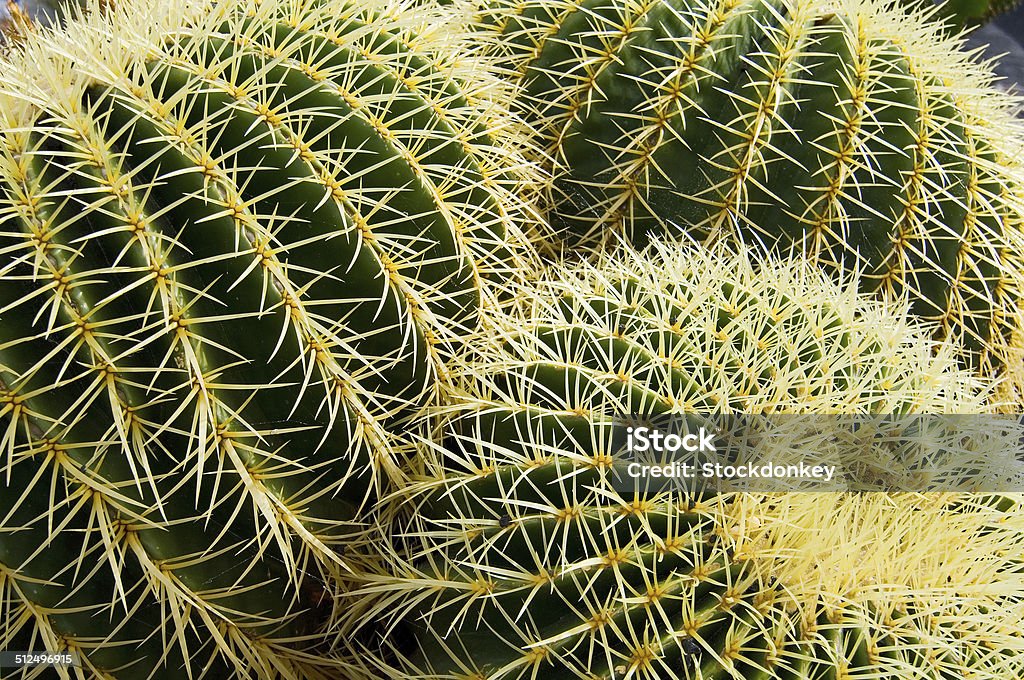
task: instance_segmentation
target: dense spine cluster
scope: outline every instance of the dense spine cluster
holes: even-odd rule
[[[830,495],[827,514],[820,494],[715,498],[709,502],[674,496],[639,497],[616,493],[598,465],[585,457],[586,438],[556,439],[554,418],[546,427],[537,418],[529,447],[509,446],[485,416],[466,429],[445,460],[446,469],[419,489],[419,520],[408,532],[416,543],[417,561],[370,581],[367,614],[385,619],[383,653],[360,649],[355,656],[381,676],[395,678],[706,678],[771,680],[834,677],[946,678],[951,677],[1013,678],[1022,672],[1021,602],[1011,594],[1020,576],[1020,510],[998,511],[974,501],[952,508],[915,496]],[[811,553],[829,558],[803,572],[788,567],[788,558]],[[858,567],[865,559],[875,571]]]
[[[480,308],[502,304],[504,286],[521,275],[529,259],[518,233],[515,164],[491,138],[484,119],[451,79],[412,47],[415,35],[370,6],[285,2],[244,4],[216,3],[167,18],[145,3],[125,11],[152,11],[155,17],[112,17],[110,35],[90,35],[86,27],[33,44],[0,67],[0,254],[0,414],[3,420],[0,558],[4,602],[0,647],[27,633],[49,648],[81,650],[90,672],[102,677],[181,677],[187,671],[219,677],[235,671],[313,678],[323,661],[303,649],[332,608],[323,579],[344,574],[360,561],[361,514],[382,488],[401,479],[402,435],[408,420],[437,390],[449,344],[474,330]],[[136,24],[141,20],[157,22],[153,36]]]
[[[939,496],[830,494],[691,494],[676,488],[625,488],[613,432],[624,413],[707,413],[971,411],[979,407],[948,357],[935,361],[923,331],[835,287],[807,266],[774,264],[756,272],[747,254],[704,253],[666,246],[642,255],[626,250],[596,266],[559,269],[545,282],[526,323],[499,320],[489,334],[501,338],[464,370],[461,397],[447,408],[420,456],[421,470],[408,494],[402,494],[387,541],[406,550],[356,592],[353,622],[378,617],[387,633],[378,655],[360,649],[372,671],[394,678],[698,678],[943,677],[946,671],[973,677],[1010,677],[1021,669],[1020,601],[997,594],[1013,581],[1021,530],[1019,517],[974,501],[954,509]],[[995,467],[1014,465],[1009,449],[1020,427],[1002,436],[980,435],[977,459]],[[953,575],[956,588],[989,578],[986,592],[932,602],[927,589]],[[961,557],[915,570],[940,536],[967,551]],[[921,535],[881,540],[873,533],[881,520],[898,526],[930,527]],[[832,549],[848,561],[826,557]]]
[[[505,69],[515,84],[514,107],[530,129],[553,176],[551,218],[570,234],[569,243],[601,243],[622,235],[640,245],[653,233],[687,232],[700,240],[728,239],[788,251],[791,247],[831,271],[858,270],[863,289],[891,299],[909,295],[915,313],[936,323],[938,337],[952,336],[964,345],[965,359],[984,373],[1018,362],[1021,282],[1021,191],[1017,125],[1010,116],[1010,104],[986,88],[986,76],[957,53],[957,44],[933,27],[878,3],[807,0],[586,0],[497,1],[483,4],[468,42]]]
[[[952,349],[922,337],[923,329],[904,308],[873,304],[858,295],[855,281],[839,287],[814,268],[798,261],[762,259],[755,249],[693,248],[687,243],[657,242],[643,251],[623,246],[594,262],[553,267],[517,315],[491,324],[507,323],[509,331],[489,333],[497,340],[478,345],[470,355],[473,364],[460,370],[473,382],[510,385],[503,398],[528,404],[543,396],[542,384],[554,393],[585,378],[558,378],[563,370],[574,376],[578,371],[600,386],[571,397],[552,396],[549,407],[583,407],[588,395],[600,401],[622,393],[621,413],[658,407],[688,413],[915,413],[978,412],[984,408],[973,387],[974,381],[955,367]],[[510,374],[530,375],[548,368],[556,373],[520,381],[535,386],[535,396],[524,397]],[[634,394],[633,385],[647,390]]]

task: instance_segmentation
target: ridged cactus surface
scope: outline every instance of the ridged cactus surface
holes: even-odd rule
[[[387,485],[399,480],[403,423],[436,390],[448,344],[473,330],[480,308],[502,304],[503,288],[527,266],[517,231],[514,162],[491,137],[481,103],[471,103],[446,71],[421,54],[403,8],[337,2],[157,3],[126,2],[72,23],[65,32],[29,35],[0,65],[0,615],[0,649],[31,637],[21,648],[80,651],[88,677],[330,677],[316,637],[332,608],[323,580],[358,565],[365,506]]]
[[[746,254],[694,253],[668,246],[645,255],[620,251],[597,266],[554,271],[531,309],[531,323],[499,322],[489,333],[498,340],[464,368],[462,397],[442,412],[437,432],[424,447],[420,476],[396,506],[388,544],[407,550],[353,596],[352,625],[378,618],[385,633],[376,655],[369,643],[354,656],[384,677],[484,679],[577,678],[741,679],[1013,677],[1022,670],[1019,582],[1020,516],[974,499],[954,507],[942,494],[731,494],[699,497],[671,490],[635,491],[623,487],[609,434],[623,413],[792,412],[970,412],[980,407],[947,356],[935,360],[922,330],[832,285],[801,263],[780,264],[756,272]],[[1002,466],[1018,428],[1007,437],[982,438],[980,458]]]
[[[535,396],[521,403],[532,403],[543,395],[542,384],[552,391],[548,406],[576,408],[566,387],[596,380],[601,390],[580,389],[579,400],[622,394],[621,413],[632,413],[631,407],[660,408],[689,413],[906,413],[979,412],[985,408],[974,389],[974,380],[955,367],[954,350],[921,337],[926,332],[904,308],[872,303],[859,296],[854,281],[840,287],[800,260],[766,260],[754,249],[705,249],[668,240],[641,251],[625,246],[602,256],[596,263],[568,264],[552,268],[538,288],[523,299],[524,309],[508,318],[509,332],[489,331],[494,339],[472,352],[473,367],[461,369],[467,376],[486,375],[485,383],[510,385],[504,396],[515,401],[521,383],[535,385]],[[514,381],[516,371],[538,375],[531,381]]]
[[[653,233],[686,232],[701,240],[729,239],[787,250],[795,245],[807,257],[832,270],[859,270],[863,289],[893,298],[907,293],[914,302],[914,312],[939,324],[939,336],[954,335],[966,345],[965,359],[983,371],[1020,360],[1019,340],[1010,337],[1020,326],[1019,300],[1022,288],[1020,125],[1012,119],[1012,102],[994,91],[987,74],[934,26],[893,6],[870,0],[827,1],[817,0],[497,0],[480,4],[467,44],[508,74],[515,106],[554,176],[550,207],[555,224],[567,231],[568,244],[603,242],[620,235],[641,245]]]
[[[911,0],[905,5],[910,8],[920,10],[932,10],[934,14],[934,20],[942,23],[949,32],[970,31],[991,20],[1001,14],[1010,12],[1020,5],[1019,0],[944,0],[940,2],[931,2],[925,3],[918,0]]]

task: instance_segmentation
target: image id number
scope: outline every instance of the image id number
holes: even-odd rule
[[[0,651],[0,668],[21,668],[37,666],[79,666],[78,654],[74,652],[43,652],[21,651]]]

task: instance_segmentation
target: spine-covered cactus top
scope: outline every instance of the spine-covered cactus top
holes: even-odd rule
[[[936,27],[893,6],[870,0],[499,0],[483,3],[468,42],[513,80],[515,109],[532,132],[554,176],[550,206],[554,221],[578,241],[598,243],[623,234],[640,244],[652,233],[686,231],[700,239],[726,238],[788,249],[794,244],[811,259],[831,269],[860,270],[863,289],[891,297],[909,294],[916,313],[937,323],[940,336],[954,335],[965,344],[968,362],[983,370],[1020,361],[1019,341],[1010,337],[1020,326],[1021,266],[1021,126],[1012,118],[1013,100],[993,90],[990,74]]]
[[[122,678],[225,676],[233,672],[308,678],[327,662],[303,651],[332,605],[317,578],[359,562],[359,515],[381,487],[399,476],[398,425],[436,390],[448,344],[473,330],[480,308],[503,304],[503,287],[524,273],[528,258],[519,235],[518,165],[492,134],[482,101],[461,92],[451,74],[417,51],[418,37],[400,6],[309,2],[141,2],[118,3],[53,33],[38,31],[18,44],[0,64],[0,620],[0,648],[80,650],[89,674]]]
[[[670,485],[651,490],[625,483],[612,432],[625,413],[818,413],[971,412],[982,406],[947,353],[936,358],[922,328],[836,287],[803,263],[770,263],[756,271],[748,256],[665,248],[642,255],[622,251],[594,266],[560,268],[540,287],[527,322],[506,319],[486,331],[494,339],[460,373],[461,395],[441,414],[437,430],[422,451],[415,481],[393,506],[394,520],[384,541],[393,562],[366,579],[343,618],[354,659],[384,677],[524,680],[533,678],[763,680],[830,678],[1011,678],[1024,671],[1019,582],[1021,516],[978,496],[955,507],[947,494],[731,493],[713,497],[687,493]],[[1013,443],[1022,430],[1012,417],[1004,433],[979,432],[970,458],[995,470],[1013,468]],[[355,632],[373,620],[385,631],[377,644]],[[938,447],[963,439],[955,427],[936,440]],[[870,449],[882,457],[885,443]]]

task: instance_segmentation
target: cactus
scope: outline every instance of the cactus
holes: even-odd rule
[[[970,499],[953,508],[948,494],[727,494],[704,498],[675,491],[634,492],[617,485],[609,433],[617,413],[713,411],[774,412],[973,411],[983,406],[969,391],[970,379],[952,364],[948,351],[931,358],[932,345],[921,328],[832,284],[803,263],[777,263],[755,271],[748,253],[693,252],[662,245],[652,253],[620,252],[597,265],[555,270],[530,306],[532,322],[498,320],[486,335],[500,338],[463,365],[460,397],[440,414],[439,430],[425,445],[416,482],[396,505],[386,541],[407,550],[353,594],[346,640],[360,639],[354,629],[367,618],[380,621],[383,639],[354,647],[351,654],[379,676],[502,680],[534,678],[854,678],[1018,677],[1024,666],[1020,578],[1015,576],[1024,517],[1019,511]],[[980,461],[1012,466],[1012,445],[1022,428],[1012,424],[1006,436],[980,437]]]
[[[495,0],[477,11],[468,43],[511,79],[513,107],[531,132],[554,178],[549,202],[553,220],[576,242],[597,244],[622,235],[640,245],[652,234],[684,231],[701,240],[730,239],[786,251],[795,244],[812,260],[833,271],[858,269],[863,289],[890,298],[909,295],[915,313],[936,323],[938,337],[954,336],[964,347],[964,361],[986,375],[1005,365],[1019,370],[1020,299],[1022,290],[1021,239],[1020,124],[1013,119],[1014,100],[989,87],[992,74],[924,18],[871,0],[714,0],[686,3],[675,0],[530,0],[526,2]]]
[[[521,333],[487,331],[497,341],[476,343],[472,366],[455,369],[472,381],[509,386],[502,396],[516,402],[515,382],[506,376],[518,372],[531,373],[538,362],[587,368],[585,379],[598,381],[602,395],[623,379],[655,392],[643,402],[689,413],[912,413],[981,412],[992,408],[977,391],[990,386],[955,369],[955,348],[926,341],[907,308],[863,300],[854,279],[838,286],[822,273],[798,260],[761,260],[754,249],[692,248],[690,243],[656,242],[643,251],[625,246],[601,256],[597,262],[554,266],[540,285],[530,284],[521,296],[525,308],[490,323],[530,329]],[[557,396],[562,384],[575,384],[575,378],[559,381],[553,373],[542,380],[553,392],[549,406],[568,405]],[[624,403],[620,413],[631,412]]]
[[[528,270],[530,256],[519,231],[518,162],[494,137],[483,94],[459,91],[451,73],[420,53],[415,22],[400,6],[310,2],[129,2],[72,21],[64,31],[32,31],[0,64],[0,619],[0,649],[28,639],[34,649],[81,651],[88,677],[332,677],[319,633],[332,611],[324,580],[359,568],[366,505],[401,476],[402,438],[410,415],[434,397],[450,344],[474,329],[480,309],[506,304],[504,287]]]

